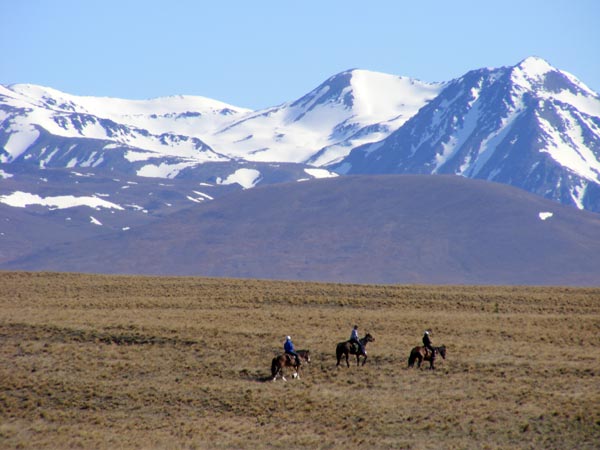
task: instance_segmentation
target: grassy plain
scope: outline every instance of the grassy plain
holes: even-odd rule
[[[172,278],[0,272],[0,448],[165,448],[363,448],[458,449],[481,448],[532,448],[591,449],[600,447],[600,289],[510,287],[377,286],[191,278]],[[289,333],[299,348],[310,348],[313,360],[300,380],[269,382],[270,362]],[[377,339],[369,345],[369,360],[364,367],[335,368],[335,343],[346,339],[354,322]],[[432,328],[434,345],[446,344],[449,353],[435,371],[406,369],[408,355],[426,328]]]

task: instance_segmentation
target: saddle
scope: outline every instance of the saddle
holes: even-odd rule
[[[357,354],[360,352],[360,348],[358,344],[356,342],[352,341],[348,341],[351,347],[351,351],[353,354]],[[366,355],[366,350],[365,352],[363,347],[364,354],[365,353]]]
[[[288,364],[292,365],[296,364],[296,358],[292,355],[288,353],[285,353],[286,360]],[[301,361],[299,357],[298,360],[298,364],[301,364]]]

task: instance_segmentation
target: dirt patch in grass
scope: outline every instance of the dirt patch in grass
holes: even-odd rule
[[[402,448],[425,449],[454,448],[598,448],[600,432],[600,289],[493,287],[378,286],[236,280],[0,272],[0,448]],[[298,347],[311,349],[312,361],[297,380],[270,382],[270,363],[289,333]],[[354,322],[375,336],[365,367],[336,368],[335,344],[346,339]],[[437,361],[437,371],[407,369],[407,357],[426,329],[433,329],[434,344],[448,346],[447,360]]]

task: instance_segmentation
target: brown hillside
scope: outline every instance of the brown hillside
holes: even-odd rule
[[[3,266],[7,269],[76,271],[102,273],[122,273],[194,275],[245,278],[305,280],[364,283],[591,285],[600,285],[600,216],[563,206],[505,185],[450,176],[391,175],[346,177],[308,182],[267,186],[229,195],[175,214],[148,226],[50,248]],[[552,212],[552,217],[541,221],[540,212]]]

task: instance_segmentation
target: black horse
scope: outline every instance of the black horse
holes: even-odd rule
[[[424,360],[430,362],[430,369],[435,369],[434,363],[437,354],[441,355],[444,360],[446,356],[446,346],[433,347],[433,353],[429,351],[423,346],[418,346],[413,348],[410,354],[408,361],[408,366],[409,368],[414,366],[415,360],[417,363],[417,368],[421,368],[421,364]]]
[[[367,359],[366,347],[368,343],[375,340],[371,334],[368,333],[362,338],[358,340],[361,342],[363,348],[363,352],[360,351],[358,345],[350,341],[346,341],[338,343],[336,348],[336,352],[337,362],[336,367],[339,366],[342,357],[344,356],[348,367],[349,367],[349,354],[356,355],[357,361],[357,366],[360,365],[360,356],[364,357],[362,364],[363,366]]]
[[[287,353],[281,354],[273,358],[271,367],[272,377],[272,381],[276,381],[277,375],[280,375],[283,380],[287,381],[284,375],[283,370],[284,367],[292,367],[294,371],[293,377],[299,379],[299,373],[301,365],[303,360],[310,364],[310,354],[309,350],[298,350],[296,352],[299,358],[300,364],[298,364],[293,356]]]

